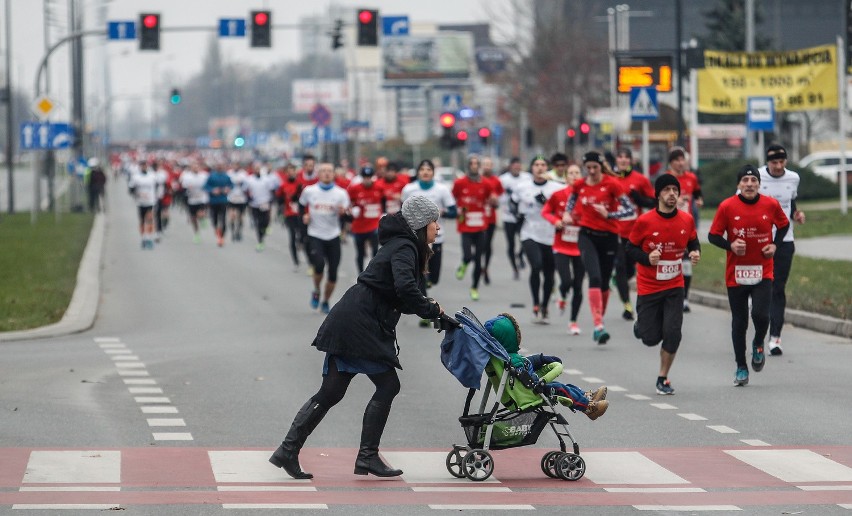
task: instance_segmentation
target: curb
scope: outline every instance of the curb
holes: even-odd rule
[[[801,328],[852,339],[852,321],[788,308],[785,312],[785,322]],[[690,301],[706,306],[724,310],[731,310],[726,296],[703,291],[690,290]]]
[[[82,257],[78,271],[76,285],[69,305],[61,320],[53,324],[33,329],[0,333],[0,342],[5,342],[57,337],[82,332],[92,327],[96,316],[100,294],[100,271],[103,253],[105,229],[105,217],[103,213],[98,213],[95,217],[88,241]]]

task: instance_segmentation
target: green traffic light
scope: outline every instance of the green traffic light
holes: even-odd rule
[[[238,148],[244,147],[245,143],[245,138],[241,136],[239,136],[234,139],[234,146]]]
[[[177,105],[181,102],[182,98],[182,97],[179,90],[175,89],[171,90],[170,103],[173,105]]]

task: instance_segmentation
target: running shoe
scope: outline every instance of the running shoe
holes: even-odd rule
[[[769,343],[768,343],[770,355],[775,356],[779,356],[783,354],[781,346],[781,341],[780,337],[770,336]]]
[[[201,239],[200,235],[196,233],[193,237],[193,243],[195,244],[199,244],[201,243]]]
[[[483,280],[486,285],[490,285],[490,277],[487,269],[482,269],[482,276]]]
[[[736,373],[734,384],[736,386],[744,386],[748,384],[749,378],[749,373],[747,367],[738,367]]]
[[[541,316],[540,323],[543,324],[550,324],[549,315],[547,308],[542,308],[541,311]]]
[[[319,300],[320,296],[318,291],[313,291],[315,292],[312,292],[310,305],[312,309],[317,309],[319,306]]]
[[[477,289],[475,288],[471,288],[470,291],[470,297],[472,301],[478,301],[479,299],[479,294]]]
[[[513,278],[516,282],[517,281],[520,279],[520,274],[518,270],[514,270],[513,273]]]
[[[688,300],[684,300],[683,305],[683,313],[690,313],[691,311],[691,309]]]
[[[256,251],[258,252],[262,252],[265,248],[265,244],[261,242],[256,245]]]
[[[557,306],[560,312],[560,315],[564,314],[566,306],[566,301],[564,298],[560,298],[557,302]]]
[[[763,368],[765,364],[765,358],[764,349],[762,345],[753,344],[752,363],[751,361],[752,369],[756,372],[760,372]]]
[[[320,308],[322,313],[327,315],[330,311],[330,306],[328,301],[323,301]]]
[[[675,391],[671,385],[670,381],[668,379],[662,380],[657,380],[656,387],[656,393],[659,395],[674,395]]]
[[[218,237],[217,238],[217,243],[218,247],[223,247],[224,245],[224,238],[220,236]]]
[[[571,322],[569,326],[569,333],[572,335],[579,335],[581,334],[581,330],[576,322]]]
[[[541,322],[541,311],[539,306],[538,305],[534,305],[533,310],[533,314],[532,323],[535,324],[540,324]]]
[[[462,280],[464,278],[468,264],[463,263],[458,266],[458,267],[456,271],[456,277],[458,280]]]
[[[604,327],[600,326],[594,330],[593,335],[593,340],[600,345],[606,344],[609,340],[610,336]]]
[[[628,303],[624,303],[624,310],[622,314],[622,318],[625,320],[629,321],[634,320],[633,309],[633,308],[630,302],[626,302]]]

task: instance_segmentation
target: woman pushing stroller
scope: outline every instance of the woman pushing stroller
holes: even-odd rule
[[[427,266],[431,253],[430,244],[434,242],[439,227],[437,222],[440,212],[435,203],[423,196],[414,196],[404,202],[400,211],[382,218],[378,230],[381,247],[354,284],[333,307],[319,329],[312,345],[326,353],[321,386],[297,413],[284,440],[268,461],[297,479],[310,479],[314,476],[302,470],[297,457],[306,440],[330,409],[342,400],[351,381],[357,374],[366,374],[377,388],[364,412],[360,446],[354,469],[354,474],[388,477],[399,476],[403,471],[388,467],[379,456],[379,444],[394,398],[401,390],[396,368],[401,368],[397,355],[396,326],[402,313],[414,314],[424,319],[435,319],[444,312],[439,304],[425,295]]]

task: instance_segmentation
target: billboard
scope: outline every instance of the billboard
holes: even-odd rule
[[[342,79],[323,79],[319,80],[305,79],[292,80],[293,111],[299,113],[309,113],[318,103],[335,110],[342,109],[347,105],[348,91],[346,81]]]
[[[460,32],[442,32],[431,36],[387,36],[382,39],[382,74],[385,86],[414,85],[424,82],[433,83],[458,83],[469,79],[473,63],[473,34]]]

